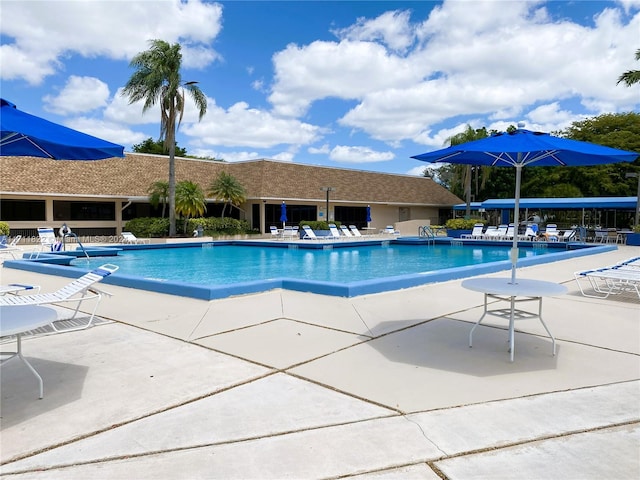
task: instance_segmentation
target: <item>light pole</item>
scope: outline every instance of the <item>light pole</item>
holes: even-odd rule
[[[329,216],[329,200],[330,192],[337,190],[333,187],[321,187],[321,189],[319,190],[326,192],[326,212],[327,218],[326,216],[326,221],[330,221]]]
[[[638,227],[640,216],[640,174],[638,173],[629,172],[625,174],[626,179],[627,178],[637,178],[638,180],[637,195],[637,201],[636,206],[634,226]]]

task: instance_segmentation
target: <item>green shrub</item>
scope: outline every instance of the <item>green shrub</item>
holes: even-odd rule
[[[143,217],[130,220],[125,224],[124,231],[130,231],[137,237],[145,238],[156,237],[154,238],[167,237],[169,234],[169,218],[147,217]]]
[[[207,218],[193,218],[188,221],[187,233],[192,232],[199,226],[202,226],[205,236],[210,236],[214,237],[222,235],[231,235],[253,233],[258,233],[250,227],[248,221],[229,218],[205,217]]]
[[[633,226],[633,232],[636,233],[640,233],[640,224]]]
[[[245,220],[239,220],[231,218],[223,218],[207,217],[205,218],[193,218],[188,220],[185,234],[189,237],[198,226],[202,226],[205,236],[211,236],[230,235],[252,233],[260,233],[251,229],[249,223]],[[155,237],[168,237],[169,233],[169,218],[147,217],[131,219],[125,225],[124,230],[129,231],[138,237],[144,238]]]
[[[477,219],[472,218],[468,219],[458,218],[453,219],[448,219],[445,225],[447,229],[456,230],[472,230],[476,223],[481,223],[486,224],[486,221],[482,219]]]
[[[10,233],[10,228],[8,223],[1,221],[0,222],[0,235],[4,235],[8,236]]]

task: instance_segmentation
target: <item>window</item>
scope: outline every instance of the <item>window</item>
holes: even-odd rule
[[[44,200],[0,200],[0,219],[3,221],[42,221],[46,220],[46,205]]]
[[[335,219],[340,222],[344,225],[355,225],[359,228],[367,227],[366,216],[366,207],[355,207],[339,206],[335,206]]]
[[[115,220],[115,202],[81,202],[59,201],[53,201],[53,213],[55,221],[78,220]]]

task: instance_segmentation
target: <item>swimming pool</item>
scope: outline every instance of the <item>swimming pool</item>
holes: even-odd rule
[[[349,284],[360,281],[414,274],[424,275],[442,270],[509,260],[509,249],[495,246],[431,245],[409,245],[397,244],[354,246],[326,249],[278,248],[266,246],[204,244],[201,248],[136,249],[123,251],[107,261],[119,266],[118,274],[131,275],[152,280],[189,283],[201,285],[217,285],[284,278]],[[79,258],[71,264],[81,268],[93,269],[106,262],[104,258]],[[552,254],[550,249],[524,248],[520,250],[520,259]]]
[[[347,297],[393,290],[506,270],[510,270],[509,252],[511,243],[484,245],[480,242],[472,241],[454,245],[449,241],[428,245],[416,239],[401,239],[373,244],[352,242],[289,244],[265,242],[213,242],[143,246],[118,246],[117,256],[87,258],[70,257],[71,252],[41,255],[41,262],[23,260],[5,261],[4,267],[14,268],[68,277],[76,277],[94,267],[106,263],[114,263],[120,266],[118,272],[106,278],[104,283],[208,300],[260,292],[278,288]],[[520,249],[519,266],[533,265],[615,249],[615,246],[587,246],[583,244],[569,249],[568,245],[551,245],[547,248],[532,245]]]

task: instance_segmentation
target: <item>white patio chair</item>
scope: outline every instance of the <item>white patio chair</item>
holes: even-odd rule
[[[77,306],[72,316],[69,320],[73,320],[78,313],[82,303],[87,300],[96,299],[95,305],[87,323],[82,326],[63,329],[58,329],[53,322],[51,325],[55,331],[68,331],[84,329],[89,327],[93,322],[98,305],[104,295],[111,295],[98,289],[94,285],[107,276],[118,270],[118,266],[110,264],[105,264],[101,266],[75,280],[56,291],[51,293],[40,293],[28,295],[4,295],[0,296],[0,305],[39,305],[54,304],[70,302],[76,302]]]
[[[342,238],[335,224],[329,224],[329,228],[331,236],[334,239],[340,239]]]
[[[23,237],[20,235],[15,236],[10,243],[4,243],[0,244],[0,254],[11,254],[12,258],[16,259],[16,254],[24,252],[22,248],[17,246],[19,241]]]
[[[340,231],[343,233],[344,237],[353,237],[353,235],[345,224],[340,226]]]
[[[318,238],[315,234],[315,233],[309,225],[303,225],[304,234],[303,235],[302,239],[305,240],[318,240]]]
[[[126,232],[122,232],[123,243],[130,244],[143,244],[150,243],[150,239],[141,239],[137,237],[131,232]]]
[[[37,229],[39,237],[40,248],[32,252],[29,257],[30,259],[34,258],[38,258],[41,252],[60,251],[62,244],[58,240],[54,232],[53,228],[49,227],[40,227]]]
[[[483,231],[484,227],[484,223],[476,223],[473,228],[472,232],[469,234],[461,234],[460,237],[462,239],[482,239],[484,235]]]
[[[351,232],[354,237],[362,237],[362,235],[361,233],[355,225],[349,225],[349,228]]]

